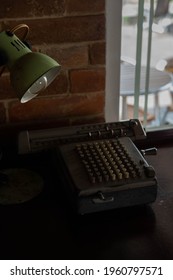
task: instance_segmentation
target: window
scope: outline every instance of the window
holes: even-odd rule
[[[142,120],[147,129],[159,128],[163,126],[169,127],[173,122],[172,101],[173,97],[170,86],[171,84],[171,74],[164,71],[162,63],[172,55],[173,39],[171,28],[173,10],[172,1],[169,2],[168,11],[167,13],[161,9],[162,15],[156,16],[156,10],[158,13],[158,2],[163,2],[165,1],[147,0],[143,1],[133,0],[121,0],[123,1],[106,0],[107,36],[107,58],[106,97],[106,121],[113,121],[124,118],[122,115],[125,102],[126,104],[126,110],[124,110],[128,117],[134,117],[137,111],[136,116]],[[122,93],[122,84],[118,83],[122,79],[122,74],[120,70],[120,56],[122,61],[131,64],[136,71],[135,65],[137,60],[138,68],[136,75],[133,78],[134,82],[133,84],[134,88],[133,92],[140,91],[140,95],[132,94],[127,92],[125,99]],[[144,90],[141,93],[141,83],[134,78],[143,79],[143,74],[148,81],[142,81]],[[129,67],[123,66],[123,71]],[[139,34],[139,28],[141,28],[141,34]],[[140,27],[139,24],[139,18],[140,20]]]

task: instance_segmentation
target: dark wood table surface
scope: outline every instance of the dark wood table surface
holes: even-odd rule
[[[1,249],[0,251],[1,259],[173,259],[173,141],[168,143],[154,145],[158,148],[158,154],[155,156],[148,156],[147,159],[155,168],[159,185],[157,200],[153,204],[145,206],[133,207],[92,214],[80,217],[73,214],[66,198],[62,190],[51,162],[51,157],[49,153],[44,153],[33,155],[19,156],[15,156],[8,150],[5,155],[5,159],[1,163],[1,167],[5,168],[10,166],[31,168],[43,176],[45,183],[45,188],[41,195],[31,201],[21,205],[11,206],[0,206],[0,231]],[[145,142],[146,147],[149,147],[149,143]]]

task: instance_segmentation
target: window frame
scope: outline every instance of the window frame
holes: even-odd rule
[[[121,37],[122,15],[122,0],[117,1],[113,0],[106,0],[106,85],[105,89],[106,93],[105,100],[105,118],[106,122],[118,121],[119,119],[120,93],[119,95],[120,89],[120,67],[121,45]]]

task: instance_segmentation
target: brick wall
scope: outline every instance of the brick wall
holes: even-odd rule
[[[105,0],[30,0],[26,1],[20,0],[15,1],[7,0],[1,0],[0,19],[0,30],[13,27],[21,23],[27,24],[30,29],[28,39],[31,43],[33,48],[47,54],[59,62],[62,66],[60,74],[48,88],[36,98],[27,103],[22,104],[17,99],[10,85],[8,72],[6,70],[0,78],[0,121],[1,125],[14,124],[23,124],[26,126],[32,123],[57,123],[60,125],[66,125],[79,123],[96,122],[104,119],[105,91]]]

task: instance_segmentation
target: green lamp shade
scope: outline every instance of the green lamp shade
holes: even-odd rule
[[[38,52],[33,52],[13,33],[9,31],[4,31],[0,33],[0,66],[6,65],[9,70],[10,74],[11,83],[14,90],[23,104],[36,96],[37,96],[40,91],[44,89],[55,79],[58,74],[60,69],[60,65],[53,59],[46,55]]]
[[[40,91],[45,89],[56,77],[58,74],[60,69],[60,65],[54,60],[48,56],[44,54],[40,53],[29,52],[17,59],[10,70],[10,75],[11,83],[22,104],[30,100],[39,94]]]

